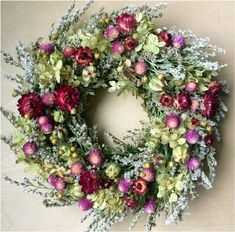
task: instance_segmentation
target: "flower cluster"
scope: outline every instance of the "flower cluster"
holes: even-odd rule
[[[3,110],[4,115],[16,126],[16,132],[12,141],[6,140],[17,155],[17,161],[27,165],[26,170],[30,171],[44,183],[39,185],[21,184],[30,188],[37,187],[34,191],[45,197],[43,203],[47,206],[77,205],[83,211],[90,210],[94,220],[88,228],[92,231],[99,227],[101,231],[107,231],[112,223],[123,220],[129,212],[139,217],[144,212],[150,215],[147,228],[151,228],[156,217],[161,211],[165,211],[168,221],[173,218],[175,222],[180,218],[186,206],[180,202],[187,202],[189,193],[196,197],[196,186],[201,184],[208,188],[212,186],[216,164],[213,143],[219,136],[217,125],[226,108],[221,99],[221,94],[228,91],[222,82],[212,80],[214,75],[224,66],[209,60],[212,55],[221,50],[197,39],[188,32],[178,31],[174,28],[168,29],[157,28],[152,19],[158,17],[159,11],[164,6],[160,4],[155,8],[145,6],[133,8],[128,7],[108,15],[102,11],[90,18],[82,28],[76,29],[75,24],[83,11],[78,14],[72,14],[73,4],[67,16],[62,18],[57,29],[53,27],[47,42],[36,41],[31,48],[24,49],[20,44],[17,49],[22,66],[26,73],[17,82],[19,86],[13,95],[19,97],[18,104],[19,117],[15,116]],[[87,110],[89,95],[94,93],[94,89],[107,86],[109,92],[119,92],[129,91],[143,99],[143,105],[149,116],[149,123],[143,124],[142,129],[131,132],[127,141],[123,142],[109,134],[116,146],[112,147],[99,143],[95,129],[88,127],[83,117],[83,112]],[[209,166],[209,176],[204,171]]]

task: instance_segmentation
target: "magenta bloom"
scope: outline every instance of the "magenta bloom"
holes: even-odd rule
[[[45,125],[50,123],[50,120],[48,116],[41,116],[38,118],[38,122],[40,126]]]
[[[179,35],[177,37],[176,35],[173,39],[173,43],[172,41],[173,46],[179,49],[181,49],[185,47],[185,38],[183,36]]]
[[[124,193],[128,192],[131,186],[131,180],[129,179],[121,179],[118,184],[118,188],[120,192]]]
[[[114,39],[118,38],[119,34],[119,32],[116,27],[110,25],[110,26],[107,27],[104,33],[104,37],[107,39]]]
[[[191,104],[191,102],[189,94],[185,92],[181,92],[177,94],[174,98],[174,102],[173,104],[176,109],[181,110],[185,110],[190,108]]]
[[[68,46],[64,48],[63,51],[64,56],[68,58],[72,56],[74,54],[75,50],[73,47],[70,47]]]
[[[54,93],[49,92],[45,93],[42,97],[42,103],[47,106],[50,106],[54,104],[55,98]]]
[[[79,175],[85,170],[83,164],[79,162],[74,162],[73,164],[72,162],[71,169],[71,174],[74,175]]]
[[[23,147],[23,151],[26,156],[30,156],[30,157],[36,154],[37,150],[37,146],[35,142],[28,142],[24,144]]]
[[[57,191],[63,191],[66,187],[66,183],[64,179],[65,178],[58,178],[55,183],[54,186]]]
[[[40,46],[39,46],[41,50],[49,54],[53,53],[54,52],[54,48],[52,44],[48,43],[42,43],[44,44],[40,44]]]
[[[81,198],[83,199],[80,199],[78,204],[79,208],[83,211],[86,211],[92,208],[93,204],[91,200],[86,198]]]
[[[190,144],[196,144],[198,142],[199,138],[199,133],[195,130],[188,130],[186,133],[185,137],[187,142]]]
[[[122,13],[121,15],[116,18],[116,27],[119,31],[120,32],[124,34],[129,34],[133,31],[132,30],[136,28],[137,24],[137,22],[134,15],[127,13]]]
[[[91,150],[88,155],[87,159],[90,164],[95,166],[98,167],[102,166],[105,160],[105,158],[101,150],[96,148],[92,150]]]
[[[42,125],[40,127],[42,133],[47,134],[51,133],[53,130],[53,125],[50,123]]]
[[[147,191],[148,190],[147,187],[147,183],[144,179],[140,178],[136,179],[135,179],[133,183],[133,186],[132,187],[135,193],[139,195],[144,195]]]
[[[49,184],[54,187],[55,187],[55,186],[57,179],[55,176],[51,175],[50,175],[48,179]]]
[[[196,91],[197,87],[197,84],[194,82],[188,82],[187,84],[186,82],[185,90],[189,92],[193,92]]]
[[[169,114],[171,115],[167,115],[165,120],[166,122],[166,126],[171,129],[173,129],[177,128],[180,124],[181,121],[179,116],[175,114]]]
[[[200,161],[197,157],[193,156],[187,161],[186,165],[189,170],[197,170],[198,169],[200,165]]]
[[[135,39],[131,38],[127,38],[126,40],[125,38],[124,45],[126,50],[128,51],[132,51],[136,48],[137,44],[137,41]]]
[[[142,178],[148,182],[153,182],[155,178],[155,171],[151,168],[144,168],[143,171],[143,173],[146,175]]]
[[[121,55],[124,53],[125,49],[123,42],[118,41],[114,41],[113,43],[112,41],[112,47],[111,48],[114,53]]]
[[[155,209],[155,204],[153,199],[151,199],[153,198],[149,199],[146,203],[144,207],[144,211],[147,213],[153,213]]]
[[[158,34],[158,38],[160,41],[164,41],[165,42],[167,47],[171,45],[172,45],[172,38],[171,33],[170,35],[167,31],[163,31]]]
[[[135,68],[135,73],[139,75],[143,75],[147,72],[148,68],[144,61],[140,60],[135,64],[134,70]]]

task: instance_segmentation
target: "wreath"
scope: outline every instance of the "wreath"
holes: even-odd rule
[[[26,164],[25,170],[34,174],[34,179],[25,178],[22,183],[5,176],[5,180],[23,187],[25,191],[41,195],[45,206],[50,207],[73,205],[77,204],[82,211],[89,211],[84,220],[90,216],[94,218],[87,231],[107,231],[114,223],[122,221],[130,212],[135,216],[130,228],[134,227],[139,218],[145,213],[149,214],[146,225],[147,230],[151,231],[160,212],[165,212],[167,224],[181,219],[187,207],[189,198],[197,197],[197,186],[202,185],[207,189],[212,188],[216,165],[214,141],[219,140],[218,123],[224,116],[227,109],[221,98],[221,93],[229,93],[225,81],[212,80],[224,65],[212,60],[217,53],[224,53],[223,49],[210,45],[208,39],[198,38],[190,31],[178,30],[174,27],[168,29],[156,27],[154,20],[163,15],[159,12],[167,5],[162,4],[152,7],[145,5],[138,7],[126,7],[120,10],[116,10],[109,15],[102,9],[90,17],[81,28],[77,29],[77,22],[92,2],[88,2],[82,10],[76,10],[74,3],[56,25],[52,25],[47,41],[40,38],[26,49],[19,41],[16,47],[18,61],[9,54],[3,52],[3,59],[8,63],[24,70],[24,75],[4,76],[18,83],[13,93],[13,97],[18,97],[18,115],[1,108],[2,113],[16,128],[15,135],[11,137],[2,136],[2,140],[7,143],[17,156],[16,163]],[[149,122],[142,124],[141,129],[131,130],[122,141],[111,134],[107,134],[114,144],[112,147],[99,142],[96,127],[89,127],[84,119],[89,105],[89,96],[94,95],[97,88],[104,88],[108,91],[122,94],[127,91],[142,99],[144,110],[148,113]]]

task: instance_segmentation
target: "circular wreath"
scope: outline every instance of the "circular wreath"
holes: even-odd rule
[[[215,139],[219,140],[218,123],[227,109],[221,99],[220,94],[229,92],[224,82],[211,80],[224,65],[210,59],[218,53],[224,53],[223,49],[210,45],[207,39],[198,39],[189,31],[178,30],[174,27],[169,29],[156,27],[153,20],[161,16],[160,10],[165,7],[165,3],[152,7],[145,5],[138,7],[126,7],[109,15],[102,10],[90,17],[82,28],[76,29],[77,22],[91,3],[89,1],[82,10],[75,10],[74,3],[56,26],[53,25],[47,41],[39,39],[29,48],[24,48],[21,43],[17,43],[18,62],[8,54],[3,52],[3,59],[8,63],[24,69],[24,75],[5,76],[9,79],[16,81],[17,87],[13,92],[14,97],[20,97],[17,104],[20,117],[2,108],[3,113],[17,129],[13,138],[1,137],[17,155],[16,163],[24,163],[27,171],[32,172],[36,177],[31,180],[26,177],[22,183],[13,180],[5,175],[5,179],[15,184],[23,186],[25,190],[43,196],[43,203],[46,207],[72,205],[76,204],[84,211],[90,210],[88,215],[95,218],[88,228],[89,231],[107,231],[113,223],[121,221],[130,213],[134,213],[133,227],[141,215],[145,212],[149,214],[146,227],[150,231],[159,213],[163,211],[166,213],[166,224],[181,219],[186,208],[189,197],[195,198],[197,194],[197,186],[202,185],[207,189],[211,188],[215,173],[215,149],[212,145]],[[96,128],[88,126],[84,119],[89,104],[88,95],[94,95],[97,88],[104,88],[108,91],[121,93],[128,91],[143,99],[143,106],[149,117],[149,123],[143,123],[141,129],[132,131],[122,140],[108,134],[116,146],[111,147],[99,143]]]

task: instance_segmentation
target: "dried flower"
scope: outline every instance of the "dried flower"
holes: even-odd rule
[[[173,39],[173,43],[172,41],[173,46],[179,49],[181,49],[185,47],[185,38],[183,36],[179,35],[175,36]]]
[[[97,148],[94,148],[94,149],[90,151],[87,157],[87,159],[90,164],[98,167],[102,166],[105,160],[105,158],[101,150]]]
[[[133,188],[134,192],[138,194],[139,195],[144,195],[147,191],[147,183],[144,179],[140,178],[134,180],[132,188]]]
[[[93,204],[91,200],[86,198],[81,198],[83,199],[80,199],[78,204],[79,208],[83,211],[87,211],[92,208]]]
[[[129,179],[121,179],[118,184],[118,188],[120,192],[124,193],[128,192],[131,187],[131,180]]]
[[[116,27],[119,31],[120,32],[124,34],[130,34],[133,30],[134,29],[136,28],[137,24],[137,22],[134,15],[126,13],[124,13],[122,14],[116,18]]]
[[[169,114],[171,115],[167,115],[165,121],[166,119],[166,126],[171,129],[173,129],[177,128],[180,124],[181,121],[179,116],[175,114]]]
[[[108,26],[105,31],[104,33],[104,37],[107,39],[117,39],[119,35],[119,32],[116,27],[112,26]]]
[[[123,42],[119,41],[116,41],[112,42],[112,51],[117,54],[120,55],[122,55],[124,53],[125,49]]]
[[[78,64],[84,66],[90,65],[94,60],[94,55],[90,48],[86,47],[79,47],[79,49],[78,47],[74,53],[73,52],[73,57],[77,63]]]
[[[23,146],[23,151],[25,155],[30,157],[36,154],[37,150],[37,146],[35,142],[26,142]]]
[[[186,165],[188,169],[193,170],[197,170],[198,169],[200,165],[200,161],[197,157],[193,156],[187,161]]]
[[[49,54],[53,53],[54,52],[54,48],[52,44],[48,43],[42,43],[44,44],[40,44],[39,48],[43,51]]]
[[[196,144],[199,140],[199,133],[195,130],[188,130],[186,133],[185,137],[187,142],[190,144]]]
[[[147,72],[148,68],[144,61],[140,60],[135,64],[135,65],[134,69],[136,74],[141,75],[143,75]]]

